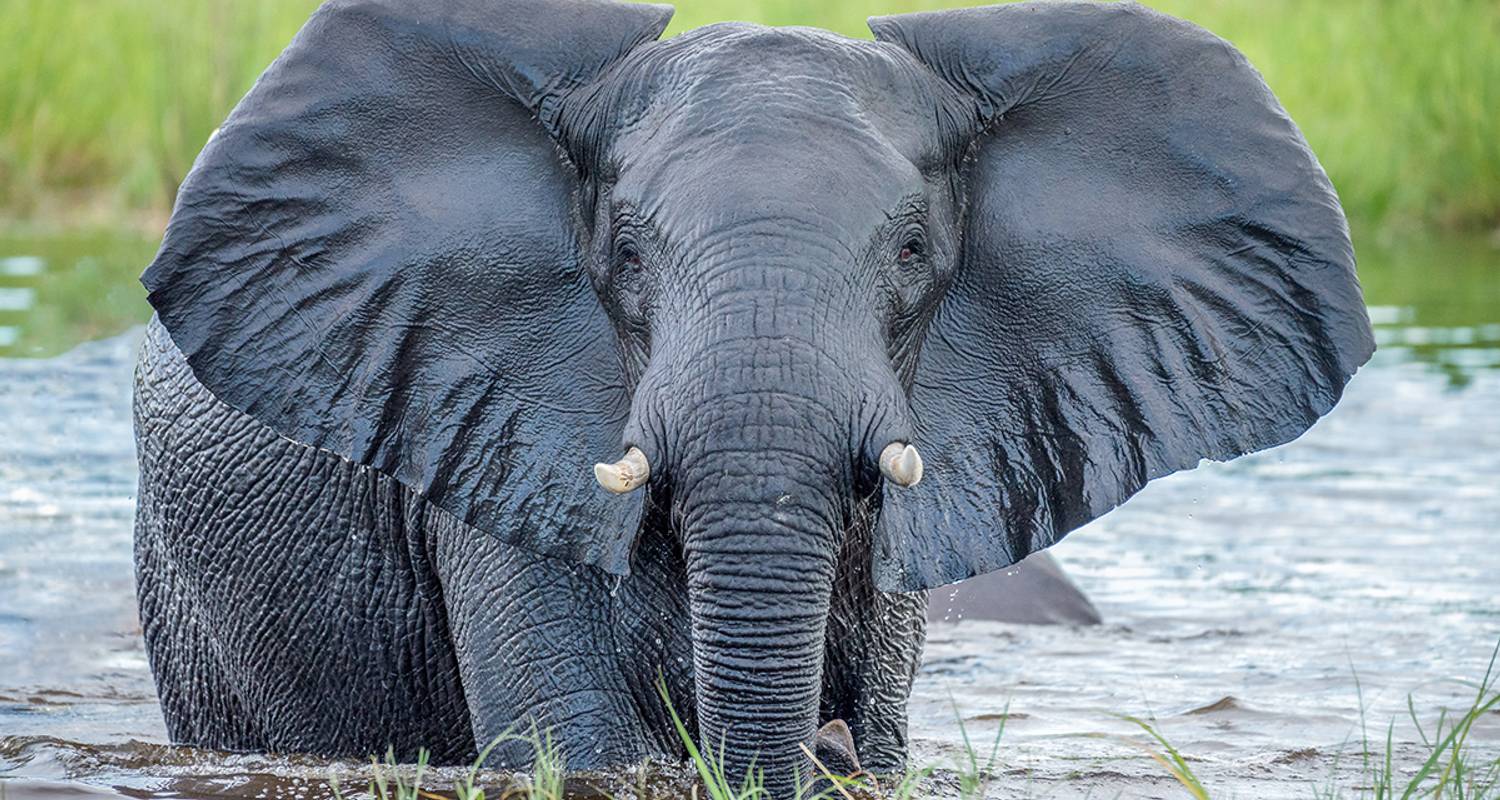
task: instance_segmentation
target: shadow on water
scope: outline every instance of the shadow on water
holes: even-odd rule
[[[1419,710],[1464,706],[1468,690],[1457,679],[1476,679],[1500,631],[1500,562],[1494,548],[1500,522],[1500,249],[1481,239],[1361,245],[1361,274],[1381,350],[1353,381],[1342,404],[1302,439],[1281,448],[1157,481],[1120,509],[1072,535],[1053,550],[1105,616],[1105,625],[1079,629],[953,620],[935,623],[910,707],[914,762],[948,765],[960,749],[954,704],[977,740],[991,734],[1010,706],[995,796],[1164,796],[1177,793],[1157,766],[1113,737],[1139,734],[1114,714],[1148,716],[1194,763],[1195,772],[1226,796],[1301,799],[1332,776],[1358,770],[1348,744],[1358,736],[1359,707],[1350,670],[1358,671],[1373,726],[1404,716],[1408,692]],[[134,615],[130,538],[135,476],[128,387],[139,325],[149,314],[137,278],[156,242],[124,233],[77,237],[0,236],[0,788],[5,800],[105,795],[136,797],[325,798],[330,770],[361,786],[357,766],[301,757],[240,755],[168,747]],[[1478,752],[1500,753],[1499,716],[1474,730]],[[1398,758],[1419,748],[1416,729],[1398,722],[1393,735]],[[597,784],[628,793],[639,775],[599,775]],[[654,785],[667,795],[682,793],[683,777],[667,770]]]

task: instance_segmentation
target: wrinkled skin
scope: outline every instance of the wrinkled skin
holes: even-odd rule
[[[142,466],[138,558],[145,633],[173,739],[218,747],[353,753],[427,746],[454,761],[518,722],[549,725],[575,768],[629,763],[651,754],[681,755],[653,686],[657,674],[700,741],[723,747],[731,775],[758,765],[781,796],[821,723],[844,720],[864,767],[896,770],[906,757],[905,702],[921,653],[927,590],[1015,563],[1127,498],[1153,476],[1292,440],[1331,406],[1372,345],[1338,200],[1293,125],[1233,48],[1190,26],[1129,5],[1035,4],[872,20],[876,43],[811,30],[720,24],[659,42],[665,9],[575,1],[439,2],[420,11],[376,0],[326,6],[227,121],[186,182],[160,255],[143,277],[158,313],[141,364],[136,398]],[[650,462],[648,485],[618,496],[591,483],[587,466],[630,447]],[[876,456],[893,441],[921,449],[927,477],[909,488],[882,478]],[[525,746],[506,745],[495,761],[524,765]]]
[[[672,529],[663,519],[643,530],[633,574],[624,580],[498,542],[451,517],[385,475],[288,440],[216,399],[194,378],[161,325],[150,324],[137,375],[136,418],[142,468],[136,550],[141,616],[164,715],[173,741],[221,749],[366,755],[391,746],[409,758],[425,746],[436,763],[469,763],[480,745],[532,719],[551,729],[573,768],[635,764],[647,756],[684,757],[653,683],[660,670],[677,711],[691,721],[697,708],[686,569]],[[843,718],[857,737],[860,763],[869,769],[896,769],[905,757],[907,696],[923,644],[925,594],[881,594],[854,565],[869,555],[852,536],[841,555],[840,580],[829,598],[815,711],[822,722]],[[530,749],[515,742],[496,749],[493,764],[529,767]],[[838,750],[820,750],[824,764],[838,764]]]

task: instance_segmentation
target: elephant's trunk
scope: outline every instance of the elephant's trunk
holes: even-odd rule
[[[706,751],[722,752],[727,774],[737,783],[752,766],[763,774],[773,797],[791,797],[794,771],[806,776],[811,766],[798,745],[811,743],[817,727],[826,627],[839,540],[848,520],[855,446],[850,440],[851,381],[830,369],[821,379],[787,374],[827,363],[829,357],[805,341],[776,340],[774,350],[737,340],[699,352],[696,375],[678,377],[667,426],[673,433],[668,470],[687,569],[699,742]]]
[[[838,507],[815,482],[832,482],[811,469],[804,452],[760,451],[716,454],[716,460],[731,456],[747,470],[722,469],[700,476],[685,507],[684,527],[689,585],[700,744],[718,753],[721,745],[727,774],[736,781],[752,766],[761,770],[774,797],[790,796],[794,770],[806,776],[810,767],[798,744],[810,743],[817,727],[825,630],[833,576]],[[797,472],[789,471],[785,462],[795,463]]]
[[[626,444],[641,444],[670,494],[686,563],[694,651],[695,701],[699,740],[705,750],[723,753],[727,775],[737,782],[752,765],[762,772],[773,797],[791,797],[794,771],[807,776],[811,767],[799,745],[811,744],[817,728],[827,621],[837,556],[859,484],[870,482],[878,449],[911,433],[902,423],[900,390],[889,370],[879,370],[878,336],[859,334],[859,321],[834,318],[817,288],[818,270],[838,262],[831,253],[819,261],[791,251],[792,238],[768,235],[754,240],[761,262],[712,268],[713,280],[692,295],[708,302],[695,308],[683,298],[658,313],[679,323],[654,329],[652,361],[638,388]],[[891,463],[914,481],[917,467],[907,458]],[[767,251],[787,247],[777,258]]]

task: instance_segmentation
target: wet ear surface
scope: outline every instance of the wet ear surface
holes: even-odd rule
[[[639,520],[641,499],[609,497],[588,475],[588,465],[619,452],[628,402],[611,328],[585,278],[572,222],[575,175],[548,130],[563,96],[595,78],[632,47],[659,36],[671,13],[666,7],[571,0],[448,0],[421,3],[335,0],[321,8],[233,112],[201,155],[182,188],[160,252],[142,277],[161,321],[201,382],[219,398],[288,437],[386,472],[468,523],[517,545],[624,573]]]
[[[1131,4],[1035,3],[874,19],[876,38],[903,47],[972,101],[980,132],[964,168],[967,199],[962,264],[925,341],[911,395],[927,477],[912,489],[886,487],[875,555],[876,580],[888,591],[928,588],[1007,566],[1118,505],[1154,477],[1290,441],[1328,411],[1374,347],[1344,218],[1332,187],[1300,134],[1253,68],[1230,45],[1194,26]]]

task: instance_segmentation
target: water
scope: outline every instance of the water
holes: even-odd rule
[[[1072,629],[953,621],[935,626],[911,704],[915,762],[949,765],[961,748],[955,706],[982,751],[1009,710],[992,797],[1180,797],[1166,773],[1140,749],[1148,740],[1121,713],[1151,718],[1218,797],[1307,798],[1318,785],[1358,786],[1361,696],[1371,737],[1382,741],[1391,720],[1398,758],[1415,759],[1420,735],[1405,714],[1408,694],[1428,731],[1440,707],[1465,707],[1500,635],[1500,253],[1483,241],[1400,248],[1362,247],[1362,273],[1382,349],[1352,382],[1342,404],[1303,438],[1282,448],[1158,481],[1116,512],[1076,533],[1053,550],[1107,618],[1103,627]],[[151,244],[124,236],[81,240],[0,239],[0,357],[0,423],[0,792],[6,797],[323,797],[330,770],[354,780],[355,766],[294,757],[232,755],[167,747],[140,641],[132,594],[130,524],[135,493],[128,378],[144,306],[132,281]],[[1500,715],[1490,715],[1470,737],[1477,757],[1500,758]],[[663,793],[682,792],[684,776],[669,768],[649,779]],[[638,776],[620,773],[592,779],[614,789],[634,787]],[[942,772],[936,786],[951,793],[952,774]]]

